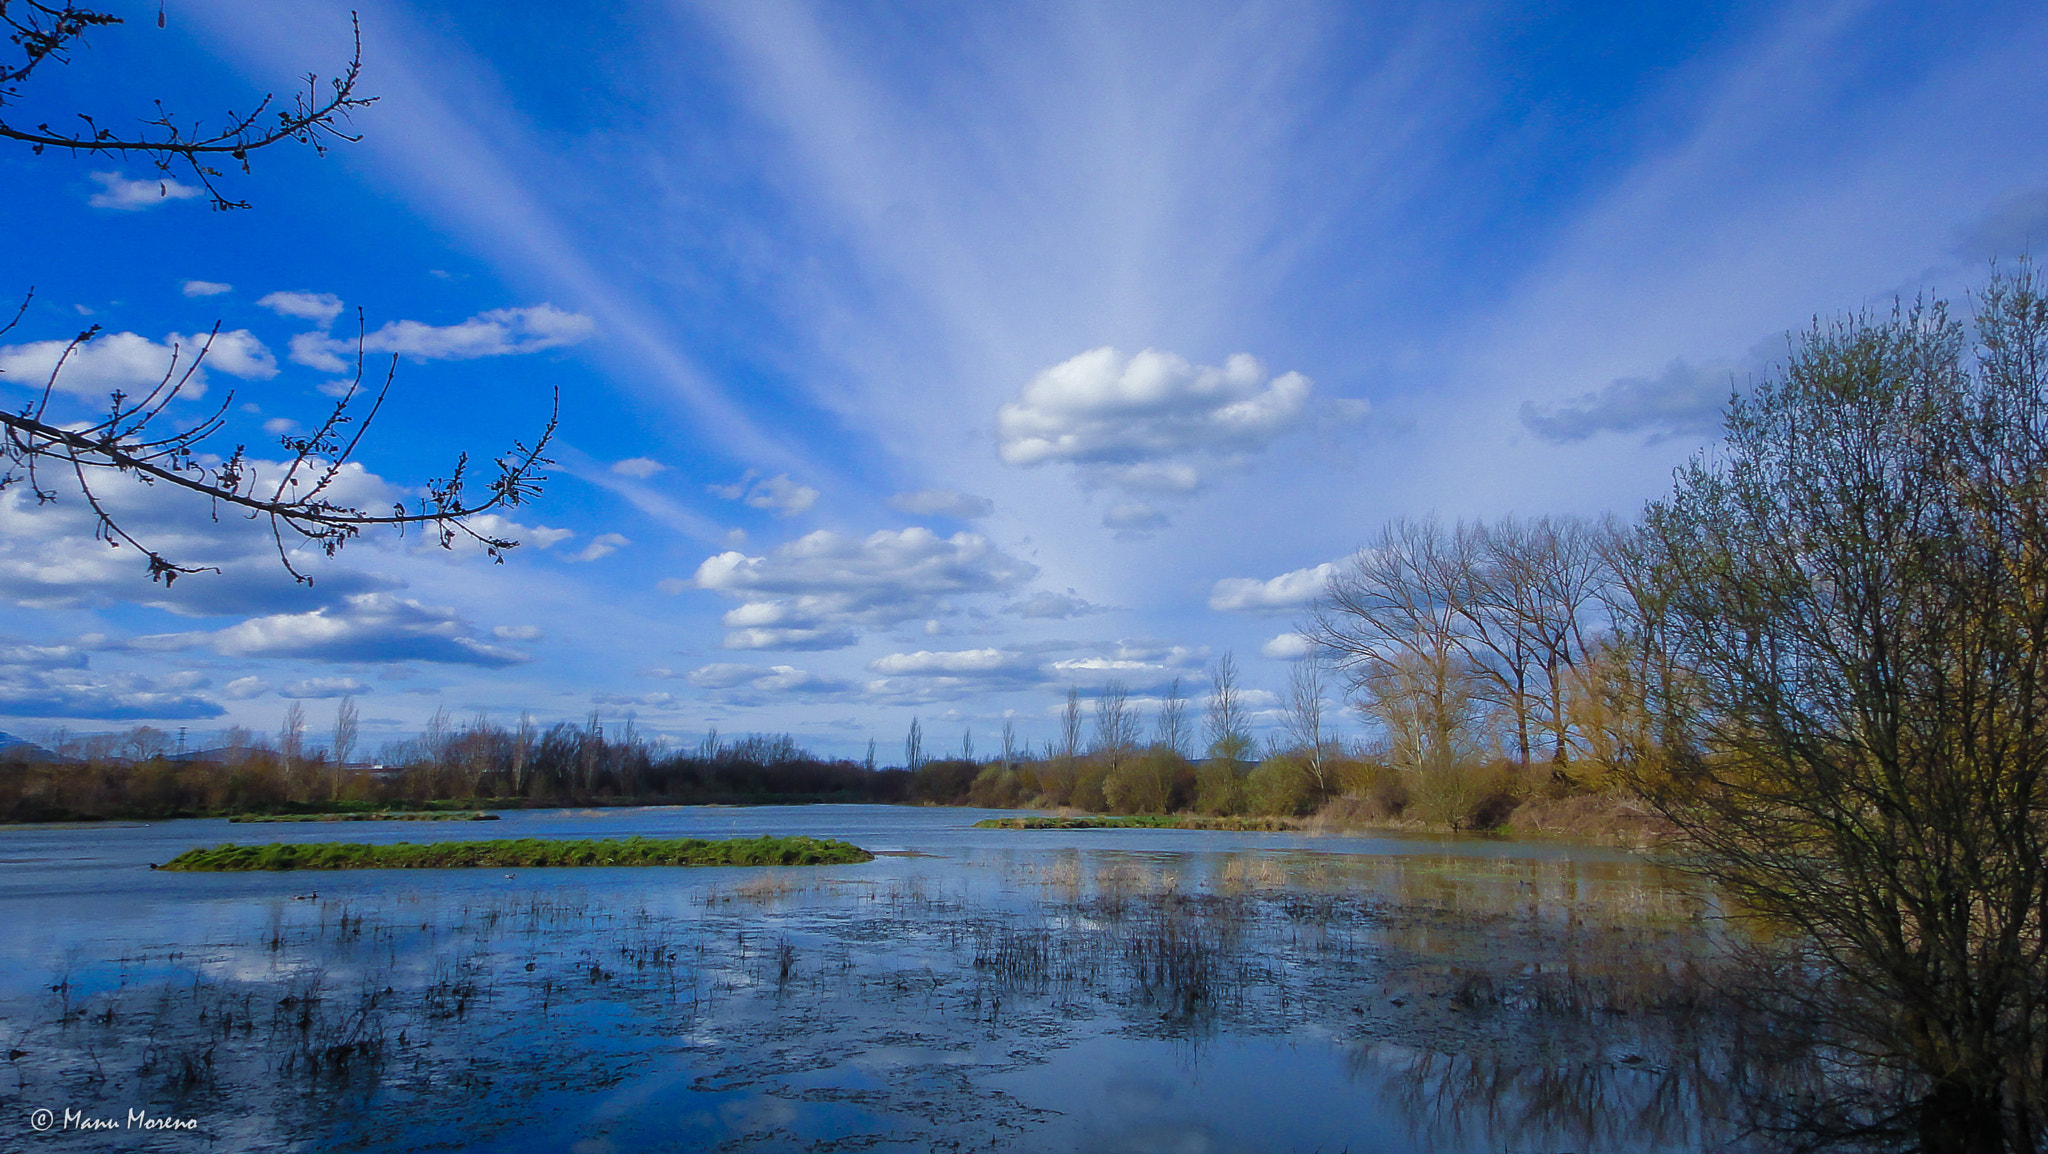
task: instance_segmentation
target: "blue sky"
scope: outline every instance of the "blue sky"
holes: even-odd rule
[[[1144,700],[1231,650],[1258,691],[1284,685],[1289,631],[1319,576],[1393,515],[1631,514],[1710,439],[1726,392],[1782,356],[1787,329],[1924,290],[1957,298],[2048,230],[2048,15],[2029,5],[752,4],[365,3],[362,142],[263,154],[223,186],[256,207],[219,214],[118,158],[0,154],[7,223],[0,287],[37,296],[0,351],[0,401],[20,405],[51,342],[98,322],[109,334],[68,382],[82,416],[96,392],[158,372],[170,339],[221,324],[206,397],[234,390],[234,435],[258,447],[318,416],[362,309],[373,349],[400,355],[397,388],[352,484],[382,499],[537,430],[559,388],[563,423],[547,494],[505,528],[526,542],[503,566],[407,538],[361,541],[295,587],[253,528],[142,490],[115,494],[132,527],[182,559],[223,562],[228,572],[152,587],[132,554],[90,541],[75,500],[37,508],[16,488],[0,500],[0,728],[36,733],[147,724],[270,729],[297,699],[319,732],[339,694],[357,696],[368,741],[411,733],[431,714],[621,719],[689,743],[706,730],[792,732],[821,752],[897,756],[912,715],[941,749],[970,726],[986,751],[1007,715],[1033,744],[1051,737],[1064,688],[1122,679]],[[9,111],[25,123],[87,109],[118,125],[159,99],[207,120],[347,59],[348,8],[298,0],[167,2],[165,30],[140,5]]]

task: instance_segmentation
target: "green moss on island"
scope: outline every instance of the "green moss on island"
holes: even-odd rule
[[[358,843],[232,844],[188,850],[158,868],[175,871],[506,868],[638,866],[741,866],[850,864],[871,861],[874,855],[847,842],[799,836],[740,838],[722,840],[633,838],[593,840],[511,839],[375,845]]]
[[[1297,819],[1261,816],[1219,816],[1140,814],[1142,815],[1033,818],[1008,818],[988,819],[975,823],[974,828],[1030,830],[1075,830],[1124,828],[1210,830],[1249,832],[1289,832],[1304,829],[1304,823]]]
[[[273,813],[236,815],[227,819],[232,823],[332,822],[387,821],[490,821],[501,820],[498,814],[475,811],[381,811],[365,813],[348,812],[326,813]]]

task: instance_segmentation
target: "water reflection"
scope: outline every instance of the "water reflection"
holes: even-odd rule
[[[787,1149],[834,1141],[872,1148],[1163,1148],[1197,1140],[1207,1149],[1700,1149],[1729,1137],[1732,1035],[1713,969],[1723,955],[1709,907],[1680,881],[1621,855],[1443,851],[1355,853],[1331,841],[1187,834],[1122,841],[1097,834],[1056,842],[915,826],[923,814],[883,811],[896,825],[852,839],[942,854],[804,871],[523,871],[517,878],[320,876],[227,880],[183,920],[152,918],[41,961],[49,978],[9,989],[0,1021],[8,1109],[53,1102],[150,1103],[202,1117],[214,1142],[237,1149],[417,1147]],[[88,1135],[55,1135],[50,1148],[98,1146]]]

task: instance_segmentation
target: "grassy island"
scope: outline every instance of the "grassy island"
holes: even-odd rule
[[[224,844],[213,848],[188,850],[157,869],[177,871],[320,870],[408,868],[482,868],[606,866],[736,866],[848,864],[872,861],[872,854],[847,842],[799,836],[740,838],[722,840],[641,838],[590,840],[511,839],[377,845],[357,843],[322,843],[247,845]]]
[[[235,815],[227,819],[233,823],[322,822],[390,821],[490,821],[501,820],[498,814],[476,811],[380,811],[367,813],[353,812],[319,813],[274,813]]]
[[[975,823],[975,828],[1031,830],[1070,830],[1131,828],[1154,829],[1188,829],[1251,832],[1285,832],[1302,830],[1306,824],[1302,821],[1283,817],[1257,816],[1216,816],[1139,814],[1123,816],[1104,816],[988,819]]]

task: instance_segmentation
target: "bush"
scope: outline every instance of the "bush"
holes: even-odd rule
[[[1247,806],[1245,772],[1243,764],[1232,758],[1206,758],[1196,771],[1196,795],[1194,805],[1197,812],[1209,816],[1225,816],[1243,814]]]
[[[1105,777],[1103,790],[1108,809],[1120,813],[1167,813],[1181,809],[1191,802],[1195,791],[1195,775],[1193,765],[1169,748],[1152,748],[1125,761]]]
[[[1317,801],[1314,779],[1300,758],[1290,752],[1270,755],[1251,771],[1246,781],[1247,804],[1250,812],[1282,816],[1300,816],[1312,811]]]

